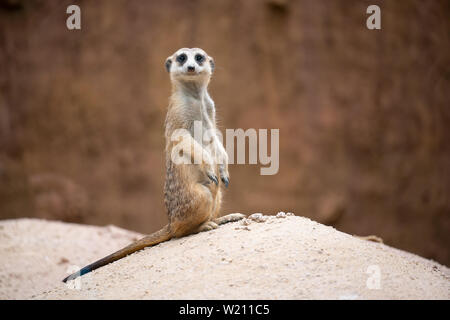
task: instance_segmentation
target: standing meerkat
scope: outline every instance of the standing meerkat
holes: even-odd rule
[[[191,234],[216,229],[218,225],[242,219],[244,215],[237,213],[219,217],[222,195],[221,186],[228,187],[230,179],[228,171],[228,156],[216,132],[215,105],[208,93],[207,88],[214,69],[214,60],[201,49],[197,48],[182,48],[166,59],[165,66],[170,75],[172,86],[172,91],[165,123],[166,155],[166,180],[164,190],[164,200],[170,222],[164,228],[133,243],[124,248],[93,263],[81,269],[77,272],[65,278],[63,283],[78,277],[144,248],[175,238],[181,237]],[[210,133],[205,140],[204,135],[197,137],[194,133],[194,128],[200,124],[202,131]]]

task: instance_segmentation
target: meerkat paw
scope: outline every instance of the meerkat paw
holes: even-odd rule
[[[218,224],[212,221],[208,221],[204,223],[199,227],[198,232],[209,231],[218,228]]]
[[[225,186],[227,188],[228,188],[229,182],[229,180],[230,182],[229,177],[225,176],[221,176],[221,180]]]
[[[246,217],[246,216],[240,213],[233,213],[215,219],[214,222],[220,225],[226,223],[238,221]]]
[[[217,187],[218,183],[218,179],[216,175],[212,172],[211,171],[207,171],[206,174],[210,180],[214,182],[216,185]]]
[[[220,165],[219,168],[219,172],[221,180],[225,186],[227,189],[230,181],[230,178],[228,172],[228,170],[222,165]]]

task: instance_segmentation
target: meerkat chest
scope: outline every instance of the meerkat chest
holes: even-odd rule
[[[190,109],[192,113],[190,118],[192,122],[188,125],[191,129],[191,134],[199,143],[203,144],[208,143],[207,137],[215,133],[215,129],[214,116],[208,108],[207,104],[201,101],[196,100],[192,105]]]

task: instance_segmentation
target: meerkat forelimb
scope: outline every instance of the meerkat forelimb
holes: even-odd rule
[[[162,229],[135,242],[122,249],[83,268],[62,280],[66,282],[149,246],[152,246],[176,237],[180,237],[199,232],[215,229],[218,225],[242,219],[244,215],[237,213],[219,217],[222,195],[221,186],[228,187],[230,179],[228,169],[228,156],[221,142],[215,132],[216,128],[215,105],[207,90],[208,85],[215,66],[213,58],[209,56],[201,48],[182,48],[166,59],[165,66],[170,75],[172,90],[165,122],[166,156],[166,180],[164,190],[164,200],[170,223]],[[195,140],[194,129],[196,121],[201,123],[202,129],[212,133],[209,141]],[[174,161],[181,149],[183,154],[181,163]],[[178,140],[173,137],[182,130]]]

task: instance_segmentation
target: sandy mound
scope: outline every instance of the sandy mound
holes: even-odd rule
[[[88,226],[34,219],[20,219],[16,220],[6,220],[0,221],[0,299],[25,299],[42,292],[53,288],[58,285],[62,278],[68,274],[67,270],[73,265],[91,262],[99,257],[104,256],[138,238],[139,234],[121,229],[113,226],[101,227]]]
[[[225,225],[216,230],[169,241],[143,250],[82,277],[78,283],[72,282],[70,287],[59,281],[66,275],[67,267],[72,264],[82,266],[120,247],[137,235],[117,228],[103,228],[34,220],[21,220],[0,222],[1,256],[0,277],[0,298],[79,299],[325,299],[450,299],[450,269],[435,262],[377,243],[361,240],[305,218],[288,216],[283,218],[265,217],[259,222],[247,219],[243,221]]]

